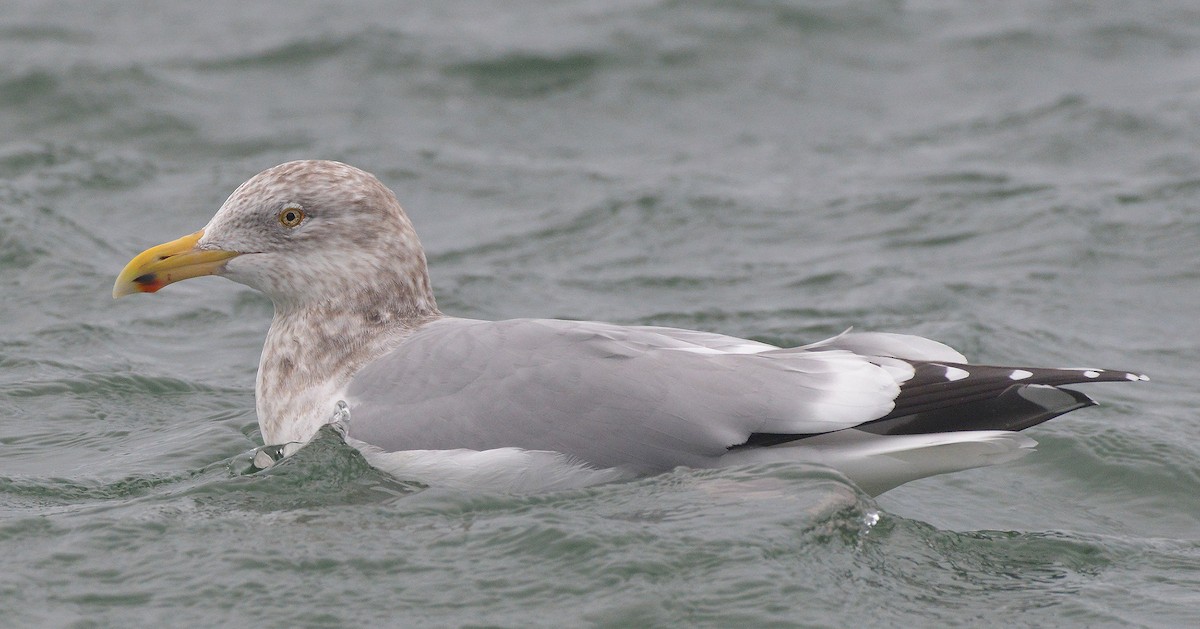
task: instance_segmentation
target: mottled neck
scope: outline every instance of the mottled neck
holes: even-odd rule
[[[417,310],[400,311],[367,299],[360,308],[349,304],[325,304],[300,307],[277,306],[263,349],[256,386],[256,407],[265,444],[307,441],[331,417],[342,390],[356,372],[373,359],[396,346],[416,328],[441,316],[432,302]]]

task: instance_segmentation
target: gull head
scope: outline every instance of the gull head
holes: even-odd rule
[[[422,248],[411,223],[392,192],[371,174],[340,162],[317,160],[287,162],[259,173],[237,188],[202,230],[149,249],[135,257],[119,275],[113,289],[114,298],[137,292],[154,292],[170,283],[205,275],[219,275],[260,290],[272,299],[277,309],[344,308],[362,300],[378,306],[387,303],[395,314],[413,316],[436,311]]]

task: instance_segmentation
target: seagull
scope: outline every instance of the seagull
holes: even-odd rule
[[[846,333],[804,346],[786,348],[705,331],[551,319],[475,320],[445,316],[436,305],[420,240],[393,192],[370,173],[336,161],[306,160],[285,163],[258,173],[236,189],[202,230],[137,254],[115,279],[114,298],[201,276],[219,275],[261,291],[274,302],[274,316],[263,347],[255,386],[258,424],[266,445],[301,447],[334,417],[346,418],[344,438],[382,470],[426,484],[520,492],[571,488],[660,473],[679,467],[703,468],[799,461],[832,467],[873,496],[922,477],[1010,461],[1037,444],[1019,431],[1094,403],[1087,395],[1060,385],[1106,381],[1144,381],[1143,374],[1101,369],[1018,368],[969,364],[963,355],[944,344],[918,336],[877,332]]]

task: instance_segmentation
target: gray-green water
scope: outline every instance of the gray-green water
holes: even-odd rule
[[[7,626],[1061,626],[1193,626],[1200,614],[1200,434],[1195,362],[1200,332],[1200,10],[1189,0],[1161,2],[504,2],[7,2],[0,14],[0,572],[0,624]],[[549,316],[692,327],[793,345],[854,327],[916,333],[947,341],[979,362],[1128,368],[1150,373],[1152,383],[1089,387],[1102,404],[1030,430],[1040,450],[1016,463],[919,481],[871,500],[827,470],[798,466],[689,471],[581,491],[517,497],[423,489],[374,471],[336,439],[324,439],[267,473],[246,473],[257,436],[252,384],[271,305],[251,290],[215,278],[185,283],[151,297],[111,301],[113,276],[140,249],[197,229],[244,178],[286,159],[338,158],[377,173],[399,196],[424,238],[442,310],[475,318]]]

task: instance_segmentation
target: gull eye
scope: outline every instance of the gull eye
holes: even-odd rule
[[[305,215],[302,209],[298,207],[286,207],[278,214],[278,220],[284,227],[293,228],[299,225],[304,220]]]

